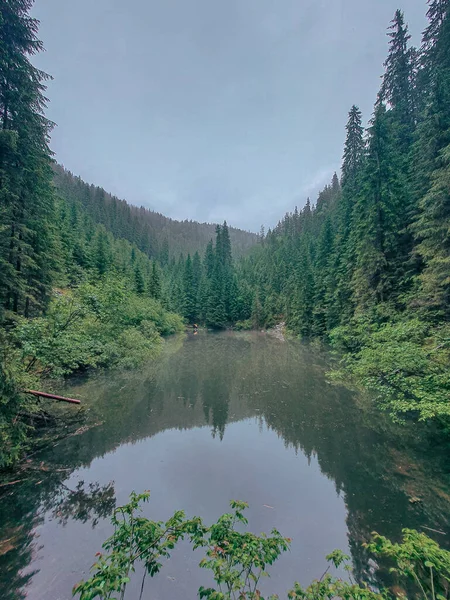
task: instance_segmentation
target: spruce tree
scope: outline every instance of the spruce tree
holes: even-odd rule
[[[215,265],[212,277],[208,282],[207,287],[206,313],[205,318],[206,324],[211,327],[219,329],[225,327],[227,321],[227,317],[223,289],[223,282],[222,265],[218,260]]]
[[[414,109],[413,74],[413,53],[408,46],[408,42],[411,37],[408,32],[408,28],[404,20],[404,15],[402,11],[397,10],[392,21],[388,35],[390,39],[388,56],[384,64],[385,68],[382,85],[379,96],[380,100],[387,104],[399,113],[399,118],[402,124],[410,129],[413,127]]]
[[[161,299],[161,276],[159,267],[155,260],[152,260],[152,266],[151,273],[148,288],[148,292],[151,297],[157,300]]]
[[[141,268],[139,264],[136,264],[134,271],[134,278],[135,290],[138,295],[142,295],[145,291],[145,284],[144,279]]]
[[[101,276],[105,274],[111,264],[111,251],[109,238],[104,226],[100,225],[97,229],[96,238],[94,242],[94,251],[93,262],[99,276]]]
[[[450,142],[450,112],[448,108],[450,100],[450,52],[449,45],[450,41],[449,22],[450,0],[435,0],[430,3],[428,14],[430,22],[424,34],[421,52],[421,65],[419,81],[420,93],[422,100],[422,112],[420,121],[417,128],[413,159],[414,168],[413,179],[413,188],[414,196],[417,201],[424,197],[428,192],[432,184],[431,175],[435,169],[440,168],[438,164],[440,153]]]
[[[286,322],[289,327],[303,337],[308,337],[312,335],[313,331],[313,319],[315,292],[315,284],[308,238],[304,238],[301,242],[293,282],[288,299]]]
[[[204,263],[205,274],[207,278],[211,278],[213,274],[214,270],[215,260],[215,256],[213,244],[213,240],[210,240],[207,245],[205,252]]]
[[[356,301],[360,308],[367,308],[375,303],[386,301],[394,295],[402,278],[402,269],[405,264],[405,253],[402,237],[399,233],[404,229],[405,208],[407,204],[407,200],[401,167],[401,158],[398,154],[388,113],[383,103],[378,102],[369,130],[368,154],[354,217],[350,243],[356,258],[355,271],[353,277],[353,287]]]
[[[319,238],[314,268],[315,276],[313,323],[314,334],[319,336],[324,335],[327,329],[331,292],[329,288],[331,271],[334,265],[332,264],[333,256],[333,241],[334,236],[330,217],[327,217],[322,228]]]
[[[450,318],[450,144],[441,152],[431,179],[432,184],[429,190],[419,203],[420,212],[414,227],[418,244],[417,249],[424,262],[425,267],[420,277],[422,285],[420,293],[420,303],[428,309],[432,318]]]
[[[333,311],[333,315],[329,314],[329,326],[348,321],[353,311],[351,282],[355,265],[354,248],[349,240],[354,214],[354,208],[358,197],[365,160],[365,151],[364,130],[362,124],[362,114],[358,107],[353,105],[349,111],[346,129],[346,138],[344,148],[341,176],[342,193],[337,211],[337,231],[334,246],[334,256],[331,260],[335,279],[335,288],[330,292],[333,296],[329,300],[329,306]]]
[[[229,307],[227,302],[229,290],[228,281],[229,272],[228,255],[231,261],[231,252],[228,248],[229,241],[227,227],[223,228],[217,224],[216,231],[216,245],[213,250],[212,241],[208,244],[205,255],[205,274],[207,282],[205,287],[206,301],[205,321],[207,325],[216,328],[221,328],[225,327],[228,317],[228,313]]]
[[[193,294],[195,299],[194,322],[200,321],[200,311],[199,309],[201,292],[202,274],[202,266],[200,256],[198,252],[195,252],[192,262],[193,276]]]
[[[224,266],[230,266],[232,262],[232,255],[231,244],[228,226],[225,220],[223,224],[219,229],[218,239],[216,243],[216,247],[219,248],[220,258],[221,261]]]
[[[187,319],[189,323],[194,323],[196,319],[197,293],[194,280],[194,274],[192,260],[190,254],[188,254],[185,264],[183,276],[183,316]]]
[[[32,65],[29,57],[43,50],[42,42],[37,38],[38,22],[28,15],[33,4],[32,0],[11,0],[0,4],[0,225],[0,302],[8,309],[29,315],[45,308],[50,294],[54,264],[52,246],[54,237],[51,225],[54,215],[54,202],[52,186],[51,155],[48,145],[52,123],[45,118],[44,111],[46,106],[45,83],[50,77]]]
[[[261,302],[259,292],[257,291],[254,296],[253,299],[251,311],[251,321],[253,329],[258,329],[264,325],[264,319],[262,303]]]
[[[422,40],[421,57],[422,66],[427,74],[426,82],[428,87],[433,82],[433,71],[436,65],[436,43],[440,36],[442,26],[449,12],[450,4],[450,0],[428,0],[428,5],[427,16],[429,23],[423,34]]]
[[[419,128],[416,148],[418,160],[416,180],[419,199],[417,216],[412,227],[417,243],[417,252],[424,264],[423,272],[420,277],[422,288],[419,294],[420,303],[430,309],[430,316],[449,316],[449,289],[448,274],[449,263],[450,197],[449,188],[450,128],[450,2],[431,2],[429,12],[430,24],[424,35],[425,52],[424,57],[424,67],[431,75],[428,80],[429,86],[423,119]]]
[[[346,126],[347,133],[344,148],[341,178],[341,184],[344,192],[354,192],[357,179],[364,161],[364,154],[365,146],[363,137],[364,131],[362,124],[362,116],[361,112],[357,106],[353,105],[348,114],[348,120]]]
[[[228,227],[225,220],[219,232],[216,244],[216,259],[221,263],[221,269],[222,283],[223,297],[225,305],[225,309],[227,320],[231,320],[232,289],[233,275],[233,268],[231,244]],[[217,247],[220,251],[217,252]]]

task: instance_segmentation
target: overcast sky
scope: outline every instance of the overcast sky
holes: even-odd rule
[[[100,186],[134,204],[143,205],[174,218],[207,221],[228,221],[232,225],[257,231],[262,223],[272,227],[294,205],[303,206],[308,194],[313,198],[340,166],[348,110],[353,103],[359,105],[366,120],[370,117],[387,51],[386,28],[397,7],[403,9],[416,44],[425,25],[426,0],[36,0],[34,15],[41,20],[40,36],[48,50],[34,62],[55,77],[48,90],[50,101],[48,116],[57,123],[51,142],[58,161],[85,180]]]

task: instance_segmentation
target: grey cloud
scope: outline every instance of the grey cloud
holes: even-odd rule
[[[396,8],[403,8],[416,44],[425,23],[426,0],[190,0],[128,0],[79,0],[72,2],[57,0],[36,0],[34,14],[42,21],[41,36],[48,51],[36,58],[37,64],[55,77],[47,92],[51,100],[49,115],[58,125],[51,141],[59,161],[76,173],[137,205],[143,204],[175,218],[194,218],[200,220],[228,220],[232,225],[258,230],[261,223],[272,227],[285,211],[304,204],[307,195],[313,197],[339,166],[348,110],[353,102],[360,106],[366,119],[370,118],[387,49],[386,28]]]

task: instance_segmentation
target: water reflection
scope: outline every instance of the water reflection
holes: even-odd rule
[[[109,517],[112,513],[116,505],[116,501],[113,481],[101,487],[97,482],[92,482],[88,484],[86,489],[85,482],[82,480],[77,483],[75,490],[62,483],[58,486],[53,494],[49,494],[42,503],[41,508],[45,511],[49,511],[62,527],[68,524],[69,519],[91,524],[94,529],[100,520]]]
[[[66,526],[69,520],[90,523],[93,529],[100,520],[110,516],[115,507],[116,503],[113,481],[103,486],[92,482],[86,485],[83,481],[79,481],[74,490],[62,483],[60,473],[49,474],[35,469],[25,472],[22,485],[15,490],[9,490],[0,496],[0,522],[1,526],[0,549],[0,587],[2,600],[15,600],[29,597],[25,589],[39,571],[37,567],[30,568],[30,565],[37,564],[35,559],[43,549],[37,532],[44,522],[44,516],[47,512],[49,517],[54,519],[62,526]]]
[[[32,577],[39,556],[50,574],[50,557],[56,554],[47,539],[63,544],[61,526],[72,527],[72,522],[96,525],[103,522],[115,505],[115,489],[101,478],[114,478],[122,501],[132,489],[144,489],[149,481],[155,494],[155,518],[165,517],[157,512],[179,507],[208,516],[224,509],[232,496],[256,503],[252,517],[256,528],[269,530],[273,525],[301,540],[275,578],[273,592],[285,577],[287,586],[297,578],[320,575],[318,562],[337,542],[349,545],[358,579],[370,580],[373,576],[361,545],[373,530],[397,538],[403,526],[448,531],[450,513],[448,443],[432,429],[395,426],[371,407],[369,402],[327,382],[325,357],[296,342],[284,342],[259,334],[220,333],[188,336],[182,345],[176,340],[169,342],[165,356],[139,373],[107,374],[71,384],[70,394],[82,396],[88,408],[84,433],[68,437],[44,451],[38,460],[67,469],[64,474],[48,472],[9,489],[0,501],[2,538],[11,540],[0,546],[0,584],[12,600],[28,581],[29,598],[40,598],[38,588],[43,590],[48,582],[44,573]],[[84,569],[91,561],[83,556],[99,546],[108,526],[99,525],[100,531],[88,539],[86,530],[72,530],[73,552]],[[194,579],[188,587],[157,592],[176,598],[196,595]],[[190,559],[184,556],[171,562],[176,578],[182,580]],[[284,510],[260,509],[264,503]],[[447,537],[437,535],[441,544],[448,545]],[[60,570],[70,569],[61,558]],[[310,565],[302,572],[304,561]]]

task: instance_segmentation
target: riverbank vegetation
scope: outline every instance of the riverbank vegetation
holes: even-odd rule
[[[2,342],[2,406],[0,413],[3,465],[19,454],[18,438],[10,429],[13,422],[23,433],[20,423],[39,408],[38,402],[20,394],[34,378],[65,376],[85,369],[109,366],[135,366],[158,351],[162,335],[182,330],[183,322],[211,327],[262,328],[284,321],[288,329],[304,338],[322,338],[344,356],[341,368],[357,382],[374,391],[379,404],[397,418],[412,415],[422,420],[435,419],[447,423],[450,412],[450,312],[449,169],[450,149],[450,2],[430,0],[427,25],[420,49],[411,46],[403,12],[397,11],[389,29],[389,51],[382,83],[368,128],[364,130],[361,112],[354,105],[349,113],[341,176],[335,174],[312,206],[309,199],[302,210],[287,214],[274,229],[256,236],[228,227],[171,220],[143,208],[137,209],[53,164],[48,141],[53,124],[45,118],[47,75],[33,67],[29,57],[43,49],[37,35],[38,23],[28,17],[32,0],[2,7],[0,23],[5,59],[0,68],[5,85],[0,92],[0,314]]]
[[[271,325],[283,318],[291,331],[305,338],[321,338],[345,355],[343,367],[357,382],[374,391],[379,404],[397,418],[413,415],[422,420],[434,418],[448,422],[450,410],[450,107],[450,1],[428,0],[428,22],[420,48],[412,48],[403,12],[397,10],[388,30],[389,48],[380,89],[368,127],[364,130],[362,114],[356,105],[349,112],[341,176],[335,174],[313,205],[308,201],[303,209],[287,214],[264,238],[258,248],[242,261],[242,275],[253,291],[253,320],[261,326]]]
[[[32,427],[45,412],[38,400],[22,392],[31,387],[49,385],[48,379],[100,367],[135,367],[158,352],[164,335],[182,331],[184,327],[183,317],[192,322],[197,318],[197,294],[201,286],[205,321],[219,327],[235,315],[230,295],[223,300],[222,291],[214,282],[231,282],[231,238],[238,254],[254,243],[256,236],[240,230],[189,221],[179,223],[145,209],[137,209],[107,193],[101,188],[86,184],[54,163],[49,145],[53,124],[45,116],[47,75],[33,66],[31,57],[43,49],[38,36],[38,22],[29,16],[32,0],[2,4],[0,11],[0,37],[2,47],[0,101],[0,468],[9,465],[19,457]],[[217,232],[218,247],[214,249],[210,238]],[[206,247],[206,258],[201,266],[199,255]]]
[[[117,597],[123,598],[127,587],[139,564],[142,573],[139,598],[142,598],[147,576],[155,577],[163,566],[162,561],[169,558],[177,543],[186,537],[195,549],[200,549],[205,553],[198,566],[210,570],[216,587],[199,587],[198,597],[213,600],[262,599],[260,588],[264,578],[269,576],[268,569],[290,546],[291,540],[273,529],[269,535],[264,534],[256,535],[242,529],[249,525],[244,513],[247,503],[231,501],[232,512],[220,516],[216,523],[207,527],[199,516],[188,520],[183,511],[178,511],[165,522],[151,521],[141,515],[141,503],[149,500],[149,491],[139,495],[132,493],[128,504],[115,509],[112,518],[114,533],[103,545],[104,553],[97,553],[97,560],[92,568],[92,576],[74,587],[73,594],[81,600],[107,599]],[[402,542],[394,543],[376,533],[366,547],[374,559],[380,562],[385,561],[396,580],[396,594],[387,589],[374,590],[353,580],[349,556],[336,549],[325,558],[329,564],[322,576],[305,587],[296,582],[286,596],[293,600],[330,600],[334,598],[377,600],[400,597],[412,597],[427,600],[446,599],[449,595],[450,569],[450,552],[440,548],[437,543],[424,534],[404,529]],[[335,577],[330,572],[331,567],[345,569],[345,577]]]
[[[330,343],[344,357],[341,369],[375,393],[378,404],[398,419],[433,420],[448,428],[450,405],[450,0],[428,0],[428,25],[420,48],[411,47],[403,12],[397,11],[389,29],[389,51],[382,83],[368,127],[364,130],[362,113],[354,105],[349,112],[341,175],[335,174],[315,202],[286,215],[274,229],[257,236],[221,225],[174,221],[145,209],[133,207],[95,186],[89,185],[54,163],[49,145],[52,124],[45,116],[47,75],[33,66],[31,57],[42,50],[37,21],[29,17],[32,0],[2,3],[0,13],[0,467],[10,466],[22,456],[33,427],[48,416],[39,400],[24,391],[72,374],[104,367],[134,368],[158,354],[165,335],[181,332],[187,324],[199,323],[212,328],[262,328],[284,321],[289,330],[305,339],[318,338]],[[267,569],[291,543],[276,530],[267,536],[243,532],[245,503],[236,502],[212,527],[178,512],[164,524],[151,521],[139,515],[139,504],[149,496],[132,494],[130,503],[113,512],[114,535],[106,541],[91,578],[74,589],[82,600],[122,594],[138,561],[145,575],[155,576],[179,539],[187,538],[206,553],[199,566],[210,570],[216,586],[199,589],[201,599],[260,598],[258,586]],[[406,529],[402,542],[395,544],[378,535],[365,548],[375,558],[389,563],[401,595],[433,600],[449,598],[450,554],[425,535]],[[307,587],[295,584],[288,597],[307,599],[342,597],[378,600],[392,593],[329,575],[329,571]],[[212,414],[213,430],[223,436],[228,406],[218,395],[217,404],[203,407],[206,415]],[[348,558],[336,550],[327,559],[340,568]],[[275,407],[265,419],[269,425],[277,420]],[[311,416],[299,420],[306,429],[311,427]]]
[[[359,383],[374,391],[379,405],[398,419],[411,416],[422,420],[435,419],[447,425],[450,411],[450,278],[449,204],[450,114],[450,2],[442,0],[428,1],[428,23],[420,48],[411,47],[403,12],[397,11],[389,29],[389,51],[382,83],[367,130],[356,105],[349,112],[341,175],[335,174],[313,206],[309,200],[302,210],[287,214],[274,229],[258,236],[227,227],[171,220],[145,209],[133,207],[98,187],[87,184],[53,162],[48,140],[53,124],[45,118],[47,75],[34,67],[29,57],[42,50],[37,22],[28,16],[32,0],[2,5],[0,24],[3,56],[0,71],[4,84],[0,91],[0,294],[1,352],[0,464],[6,465],[18,456],[32,414],[39,412],[39,403],[21,392],[40,378],[59,377],[92,368],[111,366],[133,367],[157,353],[164,335],[182,330],[184,323],[197,323],[212,327],[261,328],[285,321],[288,329],[305,339],[321,338],[345,356],[341,367]]]

